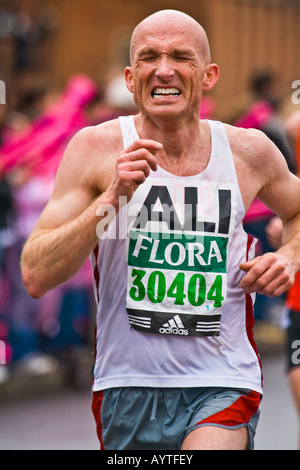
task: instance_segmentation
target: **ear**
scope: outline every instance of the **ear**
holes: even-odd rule
[[[214,64],[208,64],[205,71],[202,86],[203,91],[208,91],[212,89],[217,82],[219,77],[219,68],[216,64],[212,63]]]
[[[131,67],[126,67],[125,72],[125,78],[127,87],[130,92],[133,93],[134,87],[133,81],[133,77]]]

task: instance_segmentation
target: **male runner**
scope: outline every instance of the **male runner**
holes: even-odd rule
[[[239,129],[216,122],[199,120],[202,93],[213,88],[218,79],[218,67],[211,60],[207,37],[203,29],[194,19],[178,11],[166,10],[158,12],[142,21],[133,32],[131,43],[131,66],[125,69],[125,79],[139,109],[139,113],[80,131],[71,141],[58,170],[54,193],[23,250],[22,269],[25,286],[32,296],[38,297],[73,276],[91,252],[94,266],[97,313],[96,354],[93,389],[93,406],[101,449],[241,449],[252,448],[262,390],[262,379],[260,363],[252,335],[254,292],[277,296],[289,288],[299,267],[300,183],[289,171],[280,151],[259,131]],[[253,242],[242,229],[242,218],[256,195],[278,213],[284,224],[284,244],[276,253],[269,253],[253,260]]]

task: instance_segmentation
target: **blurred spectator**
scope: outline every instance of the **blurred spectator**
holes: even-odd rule
[[[27,12],[21,10],[16,13],[15,20],[15,27],[13,31],[13,35],[15,44],[15,67],[17,70],[35,66],[36,58],[36,48],[45,37],[45,32],[42,26],[36,22],[34,22]]]
[[[86,106],[97,97],[98,90],[96,84],[90,79],[83,75],[76,75],[70,79],[64,91],[55,104],[48,108],[20,133],[4,142],[0,151],[0,175],[8,172],[17,167],[24,166],[30,169],[32,175],[42,172],[50,172],[55,173],[62,155],[68,142],[75,133],[83,127],[90,124],[89,118],[85,111]]]
[[[120,113],[129,115],[130,114],[134,114],[137,112],[137,108],[134,102],[133,95],[127,88],[123,72],[118,73],[110,79],[106,87],[104,95],[104,102],[108,104],[109,108],[115,112],[119,115]]]
[[[255,128],[263,131],[278,147],[284,156],[292,173],[296,173],[296,167],[295,156],[286,134],[283,120],[279,117],[279,113],[282,97],[278,88],[276,76],[270,71],[266,71],[258,72],[254,74],[250,81],[250,96],[252,102],[242,115],[237,118],[234,124],[241,127],[250,128]]]
[[[204,95],[201,102],[200,117],[202,119],[214,119],[216,111],[216,103],[214,99],[212,97]]]
[[[4,341],[6,348],[6,362],[11,361],[12,348],[9,342],[8,335],[9,337],[9,321],[7,314],[4,310],[5,303],[8,291],[8,281],[7,277],[4,273],[4,264],[5,254],[10,246],[14,244],[14,232],[12,228],[15,216],[12,191],[9,182],[5,178],[0,181],[0,340]],[[7,371],[2,367],[0,369],[0,383],[7,375]]]
[[[42,53],[43,44],[47,38],[57,27],[59,23],[59,19],[57,11],[53,8],[40,6],[34,17],[25,9],[16,8],[10,0],[4,5],[2,0],[0,10],[0,39],[8,41],[11,41],[13,47],[11,53],[9,69],[11,65],[19,73],[29,69],[33,70],[41,67],[45,60],[45,54]],[[5,63],[0,65],[7,69],[7,64]]]
[[[8,126],[4,127],[2,134],[5,138],[0,149],[1,180],[0,203],[6,208],[1,213],[1,243],[0,250],[1,268],[0,339],[3,338],[11,353],[9,360],[10,366],[22,365],[24,369],[34,367],[36,371],[44,370],[52,363],[39,360],[42,353],[58,353],[79,346],[86,346],[88,337],[88,324],[91,311],[92,290],[90,265],[84,266],[81,272],[69,283],[42,299],[36,300],[29,297],[22,284],[19,262],[22,247],[52,193],[56,171],[65,148],[72,136],[81,128],[91,123],[86,108],[99,96],[96,84],[86,76],[78,75],[70,79],[64,91],[57,101],[48,108],[34,106],[35,112],[31,114],[25,105],[22,114],[28,119],[28,123],[18,131],[4,133]],[[26,103],[31,105],[36,104],[44,95],[45,91],[36,93],[35,99]],[[10,234],[4,238],[8,229]]]

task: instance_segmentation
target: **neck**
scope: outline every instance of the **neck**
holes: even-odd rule
[[[160,153],[160,158],[162,159],[166,158],[174,160],[178,160],[189,155],[190,159],[197,148],[201,147],[201,141],[202,137],[201,132],[201,123],[199,118],[193,119],[188,122],[183,122],[179,119],[172,121],[157,121],[150,119],[146,116],[140,114],[135,117],[135,123],[139,134],[142,138],[155,140],[163,144],[163,149]]]

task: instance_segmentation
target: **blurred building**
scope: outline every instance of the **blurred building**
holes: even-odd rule
[[[7,83],[7,94],[16,84],[25,86],[33,76],[37,84],[48,80],[54,88],[63,86],[71,74],[81,72],[86,73],[99,82],[105,82],[116,67],[124,68],[128,61],[128,43],[132,29],[141,19],[157,10],[167,8],[179,9],[195,17],[207,30],[211,45],[213,60],[221,67],[221,79],[212,93],[219,103],[218,110],[222,117],[232,113],[232,102],[242,91],[247,89],[249,77],[254,70],[262,67],[272,69],[278,76],[286,90],[291,90],[292,81],[300,78],[300,65],[297,59],[297,46],[300,42],[300,0],[197,0],[153,0],[149,3],[138,0],[0,0],[0,78]]]

